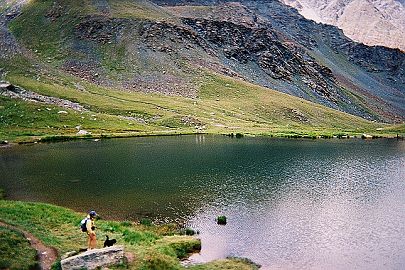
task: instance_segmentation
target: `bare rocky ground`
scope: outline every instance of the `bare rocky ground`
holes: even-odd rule
[[[19,54],[23,53],[24,49],[20,46],[11,32],[8,27],[8,23],[14,18],[20,14],[23,6],[29,1],[27,0],[17,0],[8,7],[6,8],[4,12],[0,12],[0,59],[7,59]],[[0,95],[12,98],[20,99],[31,102],[37,102],[45,104],[54,105],[68,109],[79,111],[87,111],[84,107],[77,103],[67,100],[54,97],[45,96],[34,92],[23,89],[19,87],[13,86],[13,91],[6,88],[0,87]],[[0,82],[0,84],[7,85],[8,83],[4,82]],[[0,75],[4,75],[1,70]]]
[[[98,11],[104,14],[109,14],[111,9],[110,8],[109,4],[107,0],[93,0],[92,2],[96,7]]]
[[[14,2],[11,6],[5,9],[5,11],[0,13],[0,59],[5,59],[13,56],[18,54],[22,52],[22,48],[17,42],[15,38],[9,30],[8,27],[8,23],[14,18],[19,15],[24,4],[28,3],[28,0],[19,0]]]
[[[0,95],[12,98],[21,99],[25,101],[33,102],[37,102],[45,104],[54,105],[61,107],[78,111],[82,112],[87,110],[83,106],[77,103],[67,100],[54,97],[46,96],[14,86],[12,90],[2,87],[0,83]]]

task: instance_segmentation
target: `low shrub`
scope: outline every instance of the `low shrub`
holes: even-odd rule
[[[218,216],[217,219],[217,224],[221,225],[225,225],[227,224],[227,220],[226,216]]]
[[[184,230],[184,234],[189,236],[193,236],[194,235],[198,233],[193,229],[191,228],[187,228]]]
[[[151,226],[153,224],[151,220],[147,218],[144,218],[142,219],[138,222],[142,225],[147,226]]]
[[[62,267],[61,262],[62,261],[58,260],[51,266],[51,270],[62,270]]]
[[[131,227],[132,226],[132,222],[128,221],[124,221],[120,222],[120,225],[124,227]]]

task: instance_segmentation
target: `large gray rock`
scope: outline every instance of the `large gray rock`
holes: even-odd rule
[[[117,264],[124,263],[124,248],[121,246],[114,246],[116,247],[111,247],[100,249],[95,249],[87,251],[78,255],[66,258],[61,261],[61,265],[63,270],[95,269],[99,267],[103,267]]]
[[[0,82],[0,90],[1,92],[6,91],[13,91],[15,90],[15,86],[7,82]]]
[[[282,0],[282,2],[295,8],[306,18],[319,22],[334,25],[342,29],[346,35],[354,40],[370,45],[378,45],[405,50],[405,1],[401,0],[321,0]]]

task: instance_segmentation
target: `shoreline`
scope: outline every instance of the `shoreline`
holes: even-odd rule
[[[97,222],[97,246],[102,246],[103,237],[107,235],[116,238],[118,243],[124,246],[126,252],[130,253],[136,259],[125,264],[131,269],[154,269],[158,266],[163,267],[158,269],[222,270],[235,269],[258,270],[261,266],[246,258],[232,257],[201,263],[183,265],[183,261],[188,259],[191,255],[201,251],[201,241],[198,237],[187,235],[179,225],[165,224],[157,225],[125,220],[107,220],[101,219]],[[27,233],[58,254],[56,260],[48,263],[55,269],[60,269],[60,261],[64,254],[79,250],[86,245],[86,237],[79,227],[80,221],[85,214],[71,209],[53,204],[40,202],[29,202],[0,198],[0,227],[6,227],[1,224],[6,224]],[[49,218],[44,220],[43,214]],[[47,220],[52,219],[52,224]]]
[[[324,133],[321,132],[312,134],[308,133],[285,132],[253,133],[248,132],[244,133],[236,133],[232,132],[228,133],[222,132],[194,132],[172,131],[161,131],[157,132],[115,133],[79,135],[75,134],[57,135],[47,135],[35,137],[31,137],[26,139],[18,139],[10,141],[6,140],[0,140],[0,148],[8,148],[17,145],[28,145],[42,143],[54,143],[71,141],[86,140],[118,139],[123,138],[149,137],[172,136],[203,135],[216,135],[240,138],[245,137],[282,138],[291,139],[363,139],[368,140],[373,139],[390,139],[405,140],[405,134],[393,133],[352,133],[348,132]]]

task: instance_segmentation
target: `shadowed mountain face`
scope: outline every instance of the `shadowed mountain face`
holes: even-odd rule
[[[11,22],[11,29],[20,43],[63,71],[96,84],[132,91],[140,91],[195,98],[199,96],[199,83],[202,72],[211,71],[237,78],[299,97],[371,120],[401,122],[405,120],[405,54],[398,50],[381,47],[371,47],[354,42],[343,35],[342,31],[334,27],[315,23],[304,18],[294,9],[274,0],[249,1],[243,0],[239,2],[223,1],[167,1],[155,0],[154,4],[148,1],[85,1],[81,10],[76,12],[78,3],[74,1],[45,1],[34,10],[34,4],[28,5],[25,14],[33,13],[32,17],[19,16]],[[32,37],[32,32],[38,32],[38,37]],[[41,40],[42,34],[47,36],[47,40]]]

